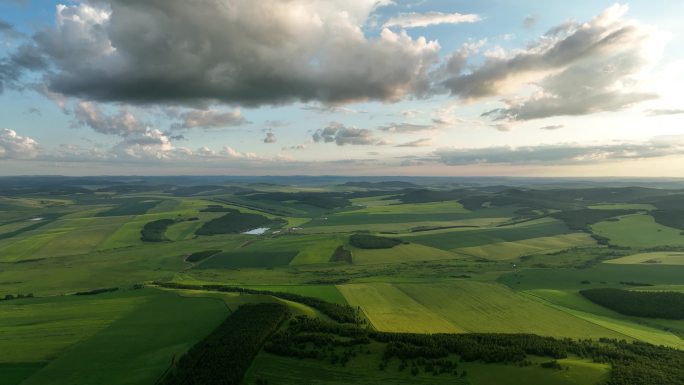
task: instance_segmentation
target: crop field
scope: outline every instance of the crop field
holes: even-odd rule
[[[680,252],[650,252],[646,253],[640,253],[606,261],[604,263],[615,264],[652,264],[675,265],[684,265],[684,253]]]
[[[547,237],[571,233],[562,222],[532,224],[528,226],[514,227],[509,228],[503,227],[489,229],[447,232],[406,237],[406,240],[413,242],[420,243],[430,246],[447,250],[451,250],[484,245],[500,242],[511,242],[534,238]]]
[[[463,255],[415,243],[402,244],[389,249],[366,249],[352,248],[352,260],[354,264],[386,264],[421,261],[444,260],[463,258]]]
[[[682,365],[667,363],[670,371],[684,365],[684,319],[662,319],[622,314],[588,300],[579,291],[600,288],[655,292],[684,292],[684,237],[680,230],[657,223],[651,214],[674,218],[679,211],[664,211],[681,191],[643,188],[512,189],[495,186],[376,184],[286,185],[218,182],[204,185],[158,186],[120,183],[68,193],[61,189],[0,198],[0,385],[78,384],[159,385],[163,372],[173,372],[190,348],[210,335],[241,306],[267,303],[287,305],[289,319],[278,326],[278,334],[305,319],[324,322],[317,333],[298,336],[304,341],[273,350],[280,334],[272,335],[256,348],[256,358],[245,365],[244,385],[285,384],[450,384],[463,385],[536,384],[598,385],[616,379],[618,361],[598,362],[583,354],[548,356],[532,354],[503,359],[496,347],[482,347],[476,360],[441,351],[434,357],[419,348],[422,339],[472,335],[479,339],[556,338],[565,343],[608,338],[675,348],[658,354],[682,355]],[[262,233],[244,233],[256,227],[269,228]],[[304,353],[319,343],[318,353]],[[368,333],[369,339],[358,338],[357,333]]]
[[[480,332],[503,333],[530,333],[560,337],[603,336],[620,336],[604,328],[527,299],[504,287],[495,284],[475,282],[454,282],[441,284],[378,284],[344,285],[337,286],[350,304],[360,306],[373,325],[380,330],[400,332]],[[564,324],[565,328],[557,328],[558,324]]]
[[[267,268],[279,266],[285,266],[289,264],[298,253],[294,251],[253,251],[226,252],[217,254],[211,257],[204,262],[200,264],[198,268],[204,269],[221,268],[229,269],[246,268]]]
[[[518,258],[522,256],[543,253],[549,253],[575,247],[590,246],[595,245],[595,241],[587,234],[581,233],[568,234],[546,237],[526,239],[518,241],[493,243],[479,246],[460,248],[453,250],[459,253],[471,256],[494,260],[508,260]]]
[[[633,215],[620,218],[619,221],[598,223],[592,226],[593,231],[599,235],[610,239],[611,243],[622,246],[633,247],[652,247],[673,245],[678,246],[684,245],[684,235],[681,230],[668,227],[656,223],[653,217],[649,215]]]

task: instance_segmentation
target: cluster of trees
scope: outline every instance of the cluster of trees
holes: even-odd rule
[[[87,295],[94,295],[106,293],[110,292],[114,292],[119,290],[119,288],[115,287],[111,287],[113,288],[103,288],[95,289],[87,291],[82,291],[74,293],[74,295],[80,296]]]
[[[368,351],[367,344],[373,341],[386,344],[379,370],[385,370],[392,359],[399,360],[401,370],[409,368],[413,374],[423,371],[435,374],[448,373],[463,376],[468,375],[458,371],[458,363],[449,357],[458,356],[460,361],[511,364],[522,366],[532,365],[528,356],[548,357],[551,361],[543,362],[542,367],[553,369],[562,368],[557,360],[573,355],[599,363],[611,364],[612,370],[606,385],[681,385],[684,381],[684,351],[638,342],[611,339],[587,340],[558,339],[528,334],[421,334],[378,332],[352,325],[341,325],[317,319],[298,318],[292,322],[287,330],[275,334],[264,347],[269,353],[292,357],[316,359],[332,362],[334,355],[341,361],[334,362],[344,364],[343,357],[353,357]]]
[[[363,249],[384,249],[391,248],[398,245],[403,243],[401,240],[393,238],[382,237],[368,234],[354,234],[349,237],[349,242],[352,246]]]
[[[17,295],[11,294],[7,294],[2,297],[0,297],[0,300],[10,300],[26,298],[32,298],[34,297],[33,293],[29,293],[27,294],[15,294]]]
[[[336,321],[341,323],[360,324],[361,320],[358,309],[350,306],[331,303],[318,298],[308,297],[290,293],[278,292],[263,290],[258,290],[220,285],[193,285],[170,282],[155,282],[156,285],[169,288],[191,290],[201,290],[225,292],[266,295],[272,296],[295,302],[301,303],[316,309],[327,316]]]
[[[200,235],[208,235],[223,234],[238,233],[261,227],[281,226],[284,222],[282,219],[272,220],[258,214],[248,213],[243,213],[233,209],[225,215],[205,223],[202,227],[197,230],[195,234]]]
[[[223,251],[221,250],[204,250],[206,251],[201,251],[190,254],[185,260],[188,262],[195,263],[199,262],[212,256],[221,252]]]
[[[330,260],[332,262],[346,262],[351,263],[352,261],[352,255],[350,251],[348,250],[343,246],[339,246],[334,252],[331,257]]]
[[[611,288],[599,288],[579,291],[583,296],[595,303],[625,315],[654,318],[675,319],[684,319],[684,293],[674,292],[655,292],[633,291]]]
[[[575,230],[589,231],[589,226],[602,221],[620,216],[634,213],[636,210],[626,210],[622,209],[614,210],[605,210],[583,209],[575,210],[558,212],[551,214],[551,216],[564,222],[565,222],[570,229]]]
[[[306,358],[327,361],[334,365],[339,363],[343,367],[352,358],[360,354],[366,354],[370,352],[367,346],[371,341],[365,330],[352,325],[338,324],[300,316],[290,321],[289,328],[276,334],[268,341],[264,348],[268,353],[301,359]]]
[[[210,205],[205,208],[199,211],[204,212],[231,212],[236,213],[240,211],[231,208],[225,207],[221,205]]]
[[[251,305],[243,305],[229,317],[207,337],[195,345],[183,356],[179,359],[175,366],[158,384],[162,385],[238,385],[265,341],[279,326],[287,318],[287,308],[284,304],[270,303]]]
[[[148,242],[162,242],[167,240],[165,234],[167,227],[177,222],[173,219],[161,219],[146,223],[141,231],[141,240]]]
[[[662,225],[684,230],[684,205],[678,210],[674,209],[664,210],[659,210],[652,212],[655,221]]]

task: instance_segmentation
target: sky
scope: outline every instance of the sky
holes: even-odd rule
[[[344,0],[82,0],[0,0],[0,175],[357,175],[594,177],[599,176],[684,177],[684,1],[656,0],[624,3],[596,0],[555,1],[527,0]]]

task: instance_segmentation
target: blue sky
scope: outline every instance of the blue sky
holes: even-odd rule
[[[128,175],[133,174],[279,174],[607,176],[684,176],[684,27],[677,16],[684,13],[684,3],[676,1],[621,3],[602,1],[547,2],[533,1],[421,1],[355,0],[342,3],[321,0],[207,1],[156,0],[133,2],[118,0],[66,1],[11,0],[0,3],[0,174]]]

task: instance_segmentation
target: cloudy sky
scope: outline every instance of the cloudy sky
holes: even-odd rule
[[[376,0],[82,0],[0,0],[0,174],[125,175],[196,174],[211,175],[278,175],[307,174],[380,175],[657,176],[684,176],[684,1],[657,0],[623,3],[595,0],[556,1]]]

